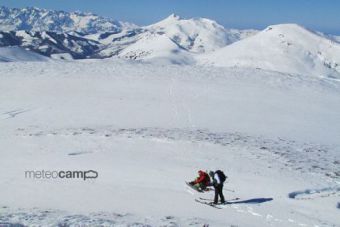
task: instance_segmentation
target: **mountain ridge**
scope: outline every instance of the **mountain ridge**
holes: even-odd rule
[[[110,58],[115,57],[126,59],[159,63],[211,65],[221,67],[246,67],[295,74],[300,74],[333,78],[340,78],[340,51],[339,36],[328,35],[308,29],[296,24],[281,24],[269,26],[262,31],[229,29],[208,18],[184,18],[175,14],[170,15],[162,20],[147,26],[139,26],[98,16],[92,13],[58,11],[41,9],[33,7],[19,9],[15,8],[0,7],[0,47],[17,46],[51,58],[64,59]],[[12,31],[7,31],[3,28],[12,29]]]
[[[251,37],[224,47],[215,52],[200,57],[201,64],[208,64],[223,67],[246,67],[277,71],[287,73],[340,78],[340,44],[329,39],[325,36],[296,24],[281,24],[277,25],[272,25],[255,35]]]

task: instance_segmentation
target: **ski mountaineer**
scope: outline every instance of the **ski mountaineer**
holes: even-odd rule
[[[199,170],[198,172],[199,176],[197,177],[195,181],[192,181],[188,183],[199,190],[206,190],[207,186],[211,185],[210,180],[210,178],[208,174],[202,170]]]
[[[225,203],[225,199],[223,193],[223,185],[227,177],[225,175],[221,170],[218,170],[214,172],[212,171],[210,171],[209,174],[212,179],[212,184],[215,190],[214,204],[217,204],[218,202],[218,198],[219,196],[222,204]]]

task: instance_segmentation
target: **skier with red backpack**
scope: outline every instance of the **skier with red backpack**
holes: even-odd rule
[[[195,188],[199,191],[203,191],[207,189],[207,187],[211,185],[210,180],[210,178],[208,174],[202,170],[199,170],[198,173],[199,176],[193,181],[189,182],[190,185]]]

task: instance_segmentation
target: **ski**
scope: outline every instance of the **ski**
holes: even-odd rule
[[[199,200],[200,199],[195,199],[196,202],[206,205],[210,206],[217,209],[221,209],[223,208],[217,206],[220,204],[215,204],[211,202],[207,202]]]
[[[188,182],[185,182],[187,186],[188,186],[192,189],[198,192],[202,193],[205,191],[198,189],[192,185]]]
[[[238,197],[234,197],[236,198],[230,199],[227,201],[225,202],[228,203],[228,201],[233,201],[240,200],[240,198]],[[199,197],[200,200],[207,201],[211,201],[212,203],[212,200],[210,199],[205,198],[201,197]]]

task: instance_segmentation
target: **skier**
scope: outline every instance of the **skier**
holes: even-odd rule
[[[210,180],[210,178],[208,174],[202,170],[199,170],[198,172],[199,176],[197,177],[195,181],[192,181],[188,183],[197,189],[202,191],[206,190],[207,186],[211,185]]]
[[[215,190],[214,204],[217,204],[218,202],[218,198],[219,196],[222,204],[226,202],[225,201],[223,193],[223,186],[225,179],[226,181],[226,177],[225,174],[220,170],[218,170],[214,172],[212,171],[210,171],[209,174],[212,179],[212,184]]]

